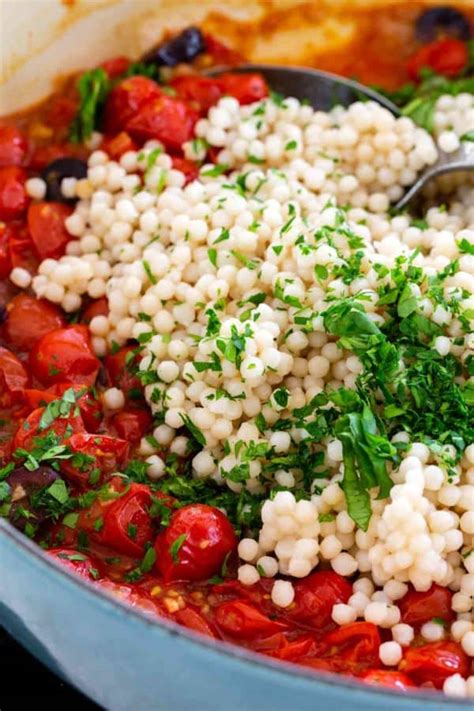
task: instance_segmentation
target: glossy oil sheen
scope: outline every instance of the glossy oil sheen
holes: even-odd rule
[[[172,623],[156,621],[133,611],[62,568],[5,521],[0,520],[0,623],[30,651],[52,670],[110,711],[281,711],[340,711],[342,707],[355,711],[459,711],[472,707],[472,702],[453,701],[429,693],[400,694],[353,683],[341,677],[303,672],[297,667],[270,661],[244,649],[202,638]]]

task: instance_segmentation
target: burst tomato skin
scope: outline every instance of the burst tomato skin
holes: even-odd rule
[[[22,351],[29,351],[36,342],[51,331],[62,328],[65,324],[65,320],[59,308],[45,300],[37,299],[26,294],[19,294],[13,298],[7,307],[7,320],[3,328],[6,341]]]
[[[10,407],[21,399],[29,380],[28,374],[22,364],[16,356],[4,347],[0,347],[0,404],[4,407]]]
[[[132,483],[128,491],[114,501],[106,510],[103,527],[100,533],[100,542],[121,553],[136,558],[142,558],[145,548],[145,544],[153,541],[154,531],[149,511],[152,501],[150,490],[146,485]]]
[[[412,688],[416,688],[414,682],[404,673],[396,671],[376,669],[370,669],[360,678],[368,685],[380,686],[401,691],[411,690]]]
[[[53,258],[58,258],[63,255],[66,246],[71,237],[67,231],[65,225],[65,221],[72,213],[72,208],[64,203],[50,202],[37,202],[30,205],[28,212],[28,225],[33,243],[40,259]]]
[[[90,556],[79,552],[71,548],[51,548],[46,553],[69,570],[80,576],[90,580],[96,580],[100,573],[100,563]]]
[[[74,325],[47,333],[32,348],[29,361],[32,373],[42,384],[49,385],[66,380],[75,384],[81,384],[89,387],[94,384],[100,366],[100,362],[93,353],[87,327],[83,325]]]
[[[82,488],[87,487],[94,473],[98,468],[97,483],[103,484],[107,476],[123,467],[128,457],[129,449],[128,442],[111,436],[83,433],[71,435],[68,441],[68,445],[74,454],[84,455],[93,459],[81,465],[75,464],[74,459],[65,461],[62,466],[62,471],[67,479],[72,483]]]
[[[0,168],[0,220],[8,221],[21,218],[28,206],[29,200],[25,187],[25,183],[27,178],[27,173],[21,168],[13,166],[9,167]]]
[[[197,164],[189,160],[183,158],[177,157],[172,157],[172,167],[177,170],[181,171],[185,176],[186,180],[185,185],[197,179],[199,175],[199,170]]]
[[[152,426],[153,420],[148,411],[137,409],[128,409],[115,414],[111,419],[110,424],[117,433],[117,435],[128,442],[132,445],[138,445],[141,439]]]
[[[161,96],[162,92],[158,84],[149,78],[140,76],[134,76],[123,80],[111,91],[107,99],[104,115],[104,126],[106,134],[110,134],[114,135],[126,130],[127,123],[148,103],[154,99]]]
[[[109,313],[108,301],[106,297],[102,297],[93,301],[87,306],[82,314],[81,322],[89,324],[93,317],[100,315],[104,315],[107,316]]]
[[[132,372],[135,366],[139,364],[140,356],[136,352],[135,346],[125,346],[115,353],[107,355],[104,360],[105,370],[111,386],[114,386],[122,390],[126,394],[131,390],[142,389],[140,381],[136,375]]]
[[[324,641],[328,648],[340,659],[352,665],[367,665],[374,666],[379,661],[379,649],[381,642],[380,634],[377,626],[371,623],[363,622],[356,622],[343,625],[325,636]]]
[[[469,58],[468,46],[464,41],[453,38],[440,38],[424,46],[415,53],[408,62],[407,67],[408,74],[412,80],[417,81],[420,79],[422,69],[427,68],[447,77],[453,77],[459,74],[468,64]]]
[[[268,637],[275,633],[285,631],[288,626],[284,623],[271,619],[262,613],[255,607],[244,601],[237,600],[223,603],[216,608],[215,614],[216,622],[220,629],[238,639],[247,640],[254,639],[258,637]]]
[[[167,95],[163,95],[147,103],[127,122],[126,130],[132,137],[141,142],[153,139],[160,141],[164,145],[166,150],[173,152],[180,151],[182,144],[192,138],[194,126],[198,118],[198,113],[185,102]]]
[[[157,557],[156,566],[166,582],[174,580],[190,581],[205,580],[220,571],[226,556],[236,549],[237,541],[234,530],[225,515],[216,508],[203,504],[190,504],[173,513],[169,526],[156,538],[155,547]]]
[[[28,143],[26,138],[22,132],[16,127],[7,125],[0,125],[0,168],[12,166],[22,166],[25,162],[28,149]]]
[[[397,602],[400,609],[402,622],[416,627],[428,622],[434,618],[439,618],[447,622],[454,620],[454,613],[451,607],[452,593],[448,588],[433,584],[428,591],[422,592],[418,592],[412,588]]]
[[[322,628],[331,622],[332,606],[338,603],[346,603],[352,593],[352,587],[346,579],[332,571],[318,571],[295,583],[295,598],[294,605],[288,614],[294,619],[317,628]]]
[[[30,451],[34,446],[34,442],[35,438],[44,437],[51,432],[55,434],[62,444],[66,444],[72,433],[81,433],[85,432],[84,424],[80,415],[71,414],[66,417],[62,417],[54,419],[51,424],[43,429],[41,427],[41,420],[45,411],[45,407],[39,407],[32,411],[25,420],[20,423],[13,440],[12,447],[13,451],[18,448],[20,448]]]
[[[464,677],[468,676],[470,665],[469,658],[458,643],[451,641],[443,641],[430,643],[417,647],[411,647],[406,649],[402,660],[398,668],[418,684],[431,683],[438,689],[442,689],[445,679],[454,674],[459,674]]]

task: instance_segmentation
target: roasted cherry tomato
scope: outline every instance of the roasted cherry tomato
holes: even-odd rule
[[[133,151],[137,149],[137,146],[127,132],[123,131],[112,137],[106,137],[99,148],[104,151],[114,160],[119,160],[123,154],[129,151]]]
[[[207,112],[210,107],[217,103],[222,94],[219,84],[216,79],[199,75],[184,75],[176,77],[171,81],[171,85],[176,91],[179,97],[191,103],[195,108],[201,112]]]
[[[152,616],[156,616],[158,612],[157,606],[142,589],[138,589],[129,585],[121,584],[108,580],[97,580],[96,586],[110,595],[127,604],[127,607],[135,608]]]
[[[100,65],[102,69],[106,72],[110,79],[114,79],[120,76],[126,72],[130,65],[130,60],[126,57],[122,56],[118,56],[104,62]]]
[[[445,679],[452,675],[459,674],[464,677],[468,677],[470,666],[469,658],[458,643],[451,641],[432,642],[418,647],[406,648],[403,659],[398,668],[419,684],[431,682],[437,689],[442,689]]]
[[[140,356],[137,352],[135,346],[127,346],[122,348],[114,354],[107,355],[104,360],[105,369],[111,386],[114,386],[120,389],[126,394],[130,391],[143,390],[139,378],[134,375],[134,371],[140,360]]]
[[[206,33],[204,37],[206,48],[206,53],[212,57],[215,65],[228,66],[237,65],[244,62],[245,60],[240,53],[235,50],[230,48],[216,39],[213,35]]]
[[[4,407],[8,407],[12,405],[20,399],[25,388],[27,387],[29,379],[24,367],[17,357],[6,348],[0,347],[0,404]]]
[[[275,639],[279,642],[275,648],[260,649],[258,650],[271,657],[286,661],[297,662],[309,654],[313,652],[316,645],[315,639],[309,634],[300,635],[296,639],[288,640],[284,634],[278,634]]]
[[[35,438],[43,438],[51,432],[53,432],[62,444],[66,443],[73,433],[80,433],[85,432],[84,424],[80,415],[72,413],[64,417],[57,417],[53,419],[49,425],[45,424],[43,416],[45,412],[45,407],[41,407],[32,411],[28,417],[20,424],[14,437],[12,449],[20,448],[30,451],[35,447]]]
[[[66,245],[71,238],[65,227],[65,219],[72,214],[72,208],[64,203],[52,202],[38,202],[30,205],[28,212],[28,225],[32,239],[37,252],[41,259],[52,258],[57,258],[63,255]]]
[[[287,612],[292,618],[318,628],[322,628],[331,622],[331,615],[334,604],[347,602],[352,593],[352,586],[345,578],[332,571],[318,571],[295,583],[295,595],[294,606]]]
[[[375,624],[364,622],[355,622],[353,623],[344,625],[329,633],[325,636],[324,641],[328,648],[331,654],[335,654],[341,659],[352,664],[364,664],[372,666],[378,662],[379,658],[379,649],[381,641],[379,631]]]
[[[102,297],[93,301],[87,306],[82,314],[81,321],[84,323],[89,324],[92,319],[96,316],[101,315],[107,316],[109,313],[108,301],[106,297]]]
[[[184,101],[166,95],[162,95],[143,106],[126,124],[126,130],[132,137],[141,142],[153,139],[160,141],[168,151],[180,151],[182,144],[192,138],[194,126],[198,118],[198,113]]]
[[[4,223],[0,223],[0,279],[7,279],[12,269],[12,263],[10,249],[11,228]]]
[[[55,96],[57,97],[52,97],[48,103],[47,115],[46,116],[48,126],[57,129],[68,127],[74,118],[78,107],[77,100],[66,96]]]
[[[424,46],[408,61],[407,70],[410,78],[416,81],[420,79],[422,69],[427,68],[447,77],[453,77],[459,74],[467,66],[469,59],[468,44],[462,40],[451,38],[442,38]]]
[[[24,164],[26,159],[26,155],[28,150],[28,143],[26,138],[19,129],[13,126],[1,125],[0,128],[0,168],[14,166],[20,166]]]
[[[133,76],[122,81],[111,91],[107,99],[104,115],[104,126],[106,134],[110,134],[114,135],[126,129],[127,123],[148,103],[154,99],[161,96],[162,92],[158,84],[149,78],[141,76]]]
[[[85,487],[89,484],[93,485],[105,483],[106,477],[124,466],[128,457],[129,449],[128,442],[111,436],[94,434],[73,434],[68,441],[68,446],[76,456],[64,461],[62,465],[62,472],[67,479],[77,486]]]
[[[152,501],[150,489],[145,485],[132,483],[128,490],[118,498],[107,508],[104,518],[103,527],[100,534],[101,543],[105,544],[122,554],[141,559],[145,550],[145,545],[154,539],[154,531],[149,511]]]
[[[137,445],[141,439],[151,427],[153,422],[152,416],[147,410],[133,409],[124,410],[116,414],[111,418],[110,423],[111,427],[116,431],[117,435],[128,442],[132,445]]]
[[[217,81],[223,95],[228,95],[232,96],[238,100],[240,104],[248,104],[256,102],[268,96],[269,91],[265,80],[260,74],[254,73],[245,73],[241,74],[235,73],[227,73],[219,76]]]
[[[226,557],[236,548],[237,542],[233,528],[225,515],[216,508],[203,504],[190,504],[173,513],[169,526],[157,538],[155,545],[157,556],[156,566],[166,582],[173,580],[204,580],[219,572]]]
[[[213,638],[220,638],[214,627],[210,624],[200,612],[192,607],[186,606],[185,608],[177,611],[173,616],[174,619],[182,625],[187,628]]]
[[[3,328],[6,340],[19,350],[26,351],[30,350],[38,340],[53,330],[62,328],[65,324],[65,320],[59,308],[45,300],[37,299],[25,294],[19,294],[13,298],[7,307],[8,316]]]
[[[22,216],[28,206],[29,200],[25,188],[25,182],[27,178],[26,172],[21,168],[13,166],[11,167],[0,168],[0,220],[8,221],[18,219]]]
[[[183,158],[177,157],[172,157],[172,167],[177,170],[181,172],[185,175],[186,180],[186,184],[193,181],[197,179],[199,175],[199,170],[197,164],[189,160]]]
[[[246,602],[237,600],[224,603],[218,606],[215,610],[215,616],[216,622],[220,629],[236,638],[248,640],[260,637],[268,637],[273,634],[286,630],[289,626],[281,621],[273,620],[263,614],[255,607]]]
[[[76,402],[85,425],[88,432],[96,432],[101,422],[102,416],[102,410],[100,402],[92,393],[83,386],[66,382],[58,383],[44,390],[34,389],[31,388],[24,390],[23,399],[27,408],[31,410],[42,407],[55,400],[60,399],[66,390],[73,389],[77,397]]]
[[[47,553],[69,570],[87,579],[97,580],[101,575],[99,562],[95,560],[91,557],[81,552],[67,548],[50,548]]]
[[[361,677],[364,682],[369,685],[380,686],[401,691],[411,690],[415,685],[411,679],[405,674],[401,672],[388,670],[370,669]]]
[[[93,353],[87,327],[83,325],[75,325],[49,332],[38,341],[37,341],[30,354],[30,366],[33,374],[42,384],[49,385],[66,380],[72,383],[92,386],[96,379],[100,363]]]
[[[433,583],[430,589],[424,592],[418,592],[412,588],[397,602],[401,612],[402,622],[414,626],[418,626],[430,621],[434,618],[439,618],[447,622],[453,620],[455,616],[451,606],[452,592],[447,588]]]

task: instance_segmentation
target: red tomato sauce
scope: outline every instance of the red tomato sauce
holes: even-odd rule
[[[402,690],[428,683],[439,688],[448,675],[468,672],[468,658],[455,641],[425,644],[418,635],[396,670],[385,668],[379,660],[378,649],[389,633],[370,623],[358,622],[338,627],[331,620],[332,605],[346,602],[353,591],[350,582],[330,570],[321,570],[295,582],[295,601],[285,610],[271,602],[271,579],[247,587],[236,581],[237,537],[230,522],[219,509],[199,502],[177,507],[173,496],[152,490],[145,477],[135,481],[116,474],[138,459],[137,447],[143,436],[151,435],[154,425],[133,367],[138,356],[132,343],[100,359],[93,352],[87,325],[95,315],[107,313],[106,299],[91,300],[72,318],[53,304],[17,290],[6,279],[15,265],[34,269],[43,258],[61,256],[69,238],[63,223],[72,208],[50,200],[30,201],[23,184],[57,157],[88,157],[88,148],[69,142],[67,130],[79,104],[74,80],[68,79],[47,102],[29,112],[2,122],[0,129],[0,289],[0,456],[4,470],[2,477],[11,487],[11,500],[3,504],[2,513],[39,543],[67,569],[150,615],[169,619],[206,636],[231,641],[276,659],[362,678],[365,682]],[[176,94],[167,96],[153,79],[137,76],[119,80],[108,99],[104,115],[104,148],[114,159],[152,137],[161,140],[173,155],[174,165],[191,179],[197,175],[197,166],[180,155],[180,144],[191,136],[195,121],[225,92],[245,104],[267,96],[268,88],[260,75],[227,75],[218,80],[177,72],[170,82]],[[318,66],[394,87],[416,71],[416,43],[404,41],[415,10],[406,7],[404,12],[370,18],[371,27],[386,27],[377,40],[355,48],[350,58],[337,55],[318,58]],[[434,617],[451,620],[450,592],[435,586],[426,593],[409,592],[399,603],[403,620],[416,628]],[[104,416],[102,393],[106,387],[118,387],[126,394],[125,408],[116,414]],[[239,56],[208,37],[208,54],[198,65],[226,59],[236,62]],[[111,78],[121,77],[130,61],[120,57],[102,65]],[[51,501],[43,506],[40,497],[45,485],[60,509],[68,495],[75,505],[56,516]],[[405,31],[391,35],[391,51],[379,51],[391,22]],[[52,448],[68,455],[51,470]],[[41,463],[40,468],[25,468],[32,457]]]

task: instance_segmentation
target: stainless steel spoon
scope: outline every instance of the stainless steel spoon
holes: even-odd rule
[[[285,96],[292,96],[300,100],[307,100],[315,109],[328,110],[339,104],[345,106],[360,100],[374,100],[397,116],[401,116],[398,107],[385,97],[372,89],[350,79],[319,70],[287,66],[259,64],[247,64],[236,68],[231,68],[233,72],[247,73],[252,72],[259,72],[265,77],[271,89]],[[436,163],[428,167],[419,174],[416,181],[393,207],[398,210],[404,209],[427,185],[433,179],[448,173],[463,171],[474,171],[474,142],[464,142],[458,151],[448,154],[438,149],[440,154]],[[216,68],[208,72],[212,77],[230,69],[229,68]]]

